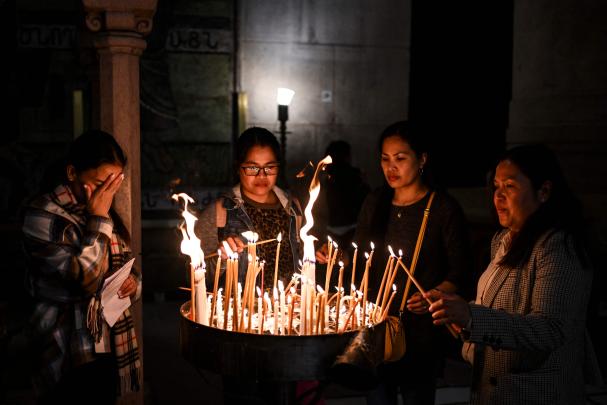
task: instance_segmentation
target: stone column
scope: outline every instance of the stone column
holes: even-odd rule
[[[141,270],[141,180],[140,155],[139,58],[146,46],[143,37],[151,31],[153,15],[156,9],[156,0],[83,0],[86,16],[87,27],[96,34],[94,42],[99,54],[99,81],[100,129],[112,133],[124,150],[128,160],[123,185],[116,196],[115,205],[131,234],[131,246],[136,257],[136,264]],[[133,307],[133,311],[141,348],[142,350],[142,313],[140,300]],[[124,402],[143,404],[143,388],[139,395],[128,399]]]

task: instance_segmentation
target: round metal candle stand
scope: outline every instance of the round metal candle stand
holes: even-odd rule
[[[271,335],[228,331],[196,323],[189,319],[190,302],[186,302],[180,309],[180,343],[182,356],[195,366],[221,375],[244,378],[251,380],[284,382],[310,380],[329,381],[331,368],[338,356],[342,355],[359,330],[345,332],[340,334],[335,333],[318,335]],[[372,330],[379,327],[383,331],[383,322],[368,329]]]

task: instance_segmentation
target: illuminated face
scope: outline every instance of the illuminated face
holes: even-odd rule
[[[518,166],[510,161],[506,160],[499,163],[496,169],[494,180],[494,189],[493,198],[500,224],[504,227],[516,232],[520,231],[526,220],[539,208],[541,201],[545,198],[544,191],[540,190],[536,191],[533,187],[530,179],[522,173]]]
[[[92,193],[108,179],[110,175],[118,176],[123,172],[123,168],[121,165],[114,163],[105,163],[96,168],[88,169],[78,174],[72,164],[67,167],[68,180],[69,186],[77,200],[82,203],[86,203],[87,201],[86,192],[83,185],[87,185],[90,189]]]
[[[278,167],[278,161],[272,149],[267,146],[254,146],[249,149],[244,162],[240,165],[239,172],[240,183],[244,194],[255,201],[264,202],[270,197],[270,194],[277,181]],[[256,175],[253,173],[259,169]]]
[[[427,155],[425,153],[419,158],[408,143],[404,141],[401,137],[395,135],[387,137],[382,143],[381,166],[385,177],[390,187],[396,189],[409,186],[421,180],[420,174],[420,170],[426,162]]]

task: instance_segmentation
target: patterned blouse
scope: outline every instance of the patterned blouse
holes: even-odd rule
[[[243,196],[245,209],[254,225],[254,229],[259,235],[259,241],[276,238],[279,233],[283,233],[280,248],[278,274],[278,279],[283,281],[287,285],[294,273],[292,251],[288,237],[289,229],[290,217],[278,201],[276,204],[261,204],[253,201]],[[264,281],[264,286],[272,286],[276,255],[277,243],[273,242],[257,246],[257,255],[260,259],[265,260]]]

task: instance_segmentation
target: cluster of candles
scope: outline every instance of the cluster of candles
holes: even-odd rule
[[[301,262],[300,274],[294,274],[287,286],[277,278],[278,272],[275,265],[273,286],[264,291],[263,278],[265,263],[256,256],[257,234],[247,232],[243,234],[248,240],[247,248],[248,262],[244,286],[238,281],[239,255],[231,251],[227,242],[222,243],[226,252],[224,285],[220,287],[219,278],[222,262],[220,250],[218,251],[212,292],[207,293],[204,274],[204,266],[193,270],[191,319],[204,325],[237,332],[280,335],[313,335],[331,333],[341,333],[377,323],[385,319],[396,292],[396,287],[393,283],[396,273],[397,258],[392,253],[385,271],[380,292],[375,303],[367,301],[369,267],[374,253],[372,245],[371,254],[365,252],[366,262],[360,289],[355,286],[356,260],[352,266],[352,278],[348,295],[343,285],[344,262],[339,262],[339,277],[335,292],[331,295],[329,285],[338,254],[338,245],[329,238],[328,259],[324,288],[315,284],[311,278],[306,276],[315,266],[313,262]],[[276,258],[278,263],[280,246],[277,246]],[[275,239],[260,242],[280,241],[280,235]],[[359,250],[354,243],[354,258]],[[392,291],[387,288],[392,283]]]
[[[222,289],[219,285],[219,276],[221,272],[222,252],[218,251],[213,288],[212,292],[207,293],[204,254],[200,246],[200,241],[194,233],[195,216],[188,211],[188,203],[194,203],[192,198],[182,193],[171,196],[176,200],[183,199],[184,203],[181,251],[190,256],[191,284],[190,319],[201,324],[235,332],[281,335],[312,335],[343,332],[372,325],[385,320],[396,293],[395,279],[399,265],[409,276],[405,289],[404,300],[411,280],[424,292],[401,261],[402,251],[398,258],[389,246],[390,253],[375,302],[368,301],[369,271],[374,253],[374,246],[372,242],[370,253],[365,252],[366,263],[359,289],[355,284],[358,246],[353,242],[354,251],[352,263],[351,281],[348,296],[343,285],[344,262],[339,262],[338,284],[334,293],[330,291],[330,280],[338,256],[339,246],[329,238],[328,243],[328,259],[324,288],[315,283],[315,261],[314,236],[307,233],[313,226],[312,207],[318,197],[320,189],[318,174],[331,160],[329,155],[318,164],[310,185],[310,198],[304,212],[306,223],[299,232],[304,246],[303,260],[300,264],[299,273],[294,274],[287,287],[278,277],[278,269],[281,239],[281,233],[274,239],[258,242],[258,235],[253,232],[242,233],[248,241],[247,247],[248,261],[244,285],[238,282],[239,255],[233,252],[224,240],[223,245],[227,257],[225,265],[225,282]],[[257,245],[277,241],[276,255],[272,290],[266,292],[263,285],[265,262],[257,257],[256,250]],[[261,273],[260,286],[256,282]]]

